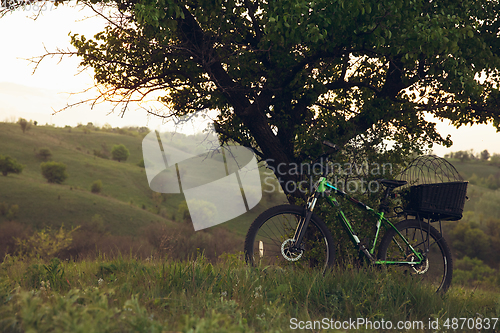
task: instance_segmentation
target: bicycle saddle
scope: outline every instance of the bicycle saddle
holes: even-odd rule
[[[407,181],[401,180],[394,180],[382,179],[378,179],[377,181],[382,184],[388,187],[395,188],[402,186],[407,184]]]

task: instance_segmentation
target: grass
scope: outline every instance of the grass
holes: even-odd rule
[[[296,272],[266,267],[246,267],[240,255],[223,255],[215,265],[210,263],[200,254],[196,259],[184,262],[157,259],[145,261],[122,257],[115,260],[98,259],[94,261],[68,262],[53,261],[44,265],[9,257],[0,266],[0,329],[5,332],[51,331],[98,332],[289,332],[292,318],[302,322],[329,320],[340,321],[361,318],[372,321],[421,321],[427,325],[429,321],[438,319],[441,325],[448,318],[497,318],[500,310],[498,293],[454,287],[445,295],[436,294],[426,287],[402,276],[392,276],[382,270],[363,269],[335,270],[324,275],[317,272]],[[440,331],[448,331],[442,325]]]
[[[483,291],[455,285],[445,295],[435,294],[432,290],[405,277],[370,268],[344,270],[337,268],[323,276],[315,271],[301,272],[263,267],[246,267],[241,254],[218,254],[242,249],[242,236],[258,214],[269,206],[278,204],[282,198],[264,193],[263,203],[243,216],[206,231],[194,233],[186,223],[181,224],[171,221],[183,199],[181,195],[168,195],[160,205],[167,213],[166,218],[154,213],[156,203],[148,186],[144,170],[136,165],[142,157],[141,137],[96,131],[85,134],[80,130],[38,126],[23,134],[18,125],[0,123],[0,154],[10,155],[26,166],[22,174],[0,177],[0,202],[20,205],[16,222],[3,223],[7,217],[0,217],[3,238],[10,227],[13,235],[21,233],[23,226],[34,228],[83,225],[79,240],[110,245],[128,244],[148,226],[148,242],[142,250],[149,258],[132,251],[128,252],[117,246],[113,258],[106,251],[97,257],[79,258],[79,262],[54,260],[47,261],[8,256],[0,265],[0,332],[291,332],[291,318],[307,323],[320,322],[324,319],[339,321],[360,318],[372,321],[420,321],[439,320],[441,327],[437,331],[449,331],[442,326],[447,318],[498,318],[500,310],[499,293],[495,288]],[[40,148],[50,148],[53,160],[67,164],[69,177],[63,185],[48,184],[41,175],[35,152]],[[93,157],[93,150],[102,148],[103,142],[111,151],[112,145],[122,143],[128,147],[131,154],[128,161],[120,163]],[[472,185],[471,208],[488,196],[487,208],[496,205],[496,192]],[[213,250],[207,257],[200,255],[187,262],[174,259],[187,257],[198,247]],[[96,215],[102,216],[106,231],[98,234],[88,222]],[[91,194],[90,185],[99,178],[103,183],[102,194]],[[172,248],[163,248],[165,239]]]
[[[92,220],[93,216],[100,215],[106,224],[107,229],[118,235],[133,235],[141,228],[152,222],[173,223],[163,219],[159,216],[122,201],[109,197],[93,194],[88,190],[76,189],[66,185],[59,185],[42,182],[33,182],[29,179],[17,175],[0,178],[0,186],[10,190],[0,192],[0,202],[6,202],[17,203],[20,207],[17,220],[22,223],[38,229],[48,226],[57,228],[62,224],[69,227],[81,225]]]

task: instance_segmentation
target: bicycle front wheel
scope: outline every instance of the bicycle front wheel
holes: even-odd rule
[[[303,241],[299,249],[292,247],[294,234],[300,221],[305,220],[305,211],[304,207],[289,205],[281,205],[269,209],[262,213],[251,225],[245,239],[245,256],[248,263],[253,265],[258,264],[269,266],[292,267],[302,269],[317,268],[323,271],[328,267],[333,265],[335,252],[332,236],[325,224],[317,215],[313,214],[309,224]]]
[[[387,265],[388,269],[398,270],[409,276],[423,281],[429,284],[439,292],[446,292],[451,283],[453,268],[452,258],[449,247],[441,234],[432,226],[424,222],[416,220],[406,220],[394,225],[397,229],[413,248],[424,256],[424,261],[420,264],[410,265],[412,264]],[[408,262],[417,261],[415,254],[414,254],[394,229],[389,229],[381,240],[378,256],[380,260],[400,262],[404,261]]]

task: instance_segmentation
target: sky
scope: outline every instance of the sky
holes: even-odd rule
[[[107,123],[114,127],[131,126],[147,126],[155,130],[163,124],[160,119],[149,116],[135,104],[121,118],[119,110],[112,112],[112,105],[104,103],[94,106],[82,105],[53,114],[67,105],[92,97],[88,94],[74,94],[93,86],[92,71],[86,71],[79,74],[79,58],[45,58],[33,75],[34,65],[28,59],[45,54],[44,46],[48,51],[53,51],[57,48],[64,49],[71,49],[69,33],[78,33],[90,37],[103,30],[105,24],[104,19],[95,16],[88,8],[62,6],[56,9],[49,6],[35,21],[31,19],[33,11],[18,11],[0,18],[0,121],[14,121],[21,117],[34,120],[41,124],[53,124],[60,126],[92,123],[101,126]],[[454,144],[450,149],[435,145],[432,152],[440,156],[453,151],[473,149],[476,153],[486,149],[491,153],[500,153],[500,133],[497,133],[492,125],[484,125],[464,126],[458,129],[436,119],[438,131],[445,137],[450,133]]]
[[[121,118],[119,109],[111,113],[113,105],[106,103],[98,104],[92,108],[89,104],[79,106],[54,114],[54,112],[72,104],[96,95],[82,92],[93,85],[92,71],[88,70],[80,73],[79,59],[75,57],[55,58],[45,58],[34,73],[35,64],[26,59],[40,56],[46,53],[45,49],[54,52],[57,48],[65,50],[73,50],[70,41],[69,33],[77,33],[91,38],[105,27],[104,19],[97,17],[89,8],[61,6],[57,9],[48,7],[36,20],[32,19],[34,11],[17,11],[0,18],[0,121],[12,121],[21,117],[34,120],[41,124],[53,124],[60,126],[92,123],[101,126],[109,122],[113,127],[132,126],[148,126],[154,128],[161,124],[161,120],[148,116],[139,106],[133,105]]]

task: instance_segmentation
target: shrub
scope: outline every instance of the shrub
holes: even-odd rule
[[[109,159],[109,154],[104,151],[94,149],[93,152],[94,156],[105,159]]]
[[[154,248],[159,256],[162,257],[173,252],[173,242],[172,242],[177,235],[165,224],[160,222],[155,222],[157,223],[152,223],[143,229],[143,235],[147,240]]]
[[[7,219],[10,221],[14,220],[17,216],[19,210],[19,206],[17,205],[11,205],[11,206],[6,215]]]
[[[78,227],[69,230],[65,230],[62,224],[58,231],[55,231],[50,228],[46,228],[34,233],[34,234],[26,239],[16,239],[16,244],[20,255],[25,256],[28,258],[37,258],[48,259],[55,256],[59,252],[67,248],[72,244],[73,238],[73,233],[80,228]]]
[[[137,166],[142,167],[140,168],[145,168],[144,159],[140,159],[142,160],[138,163],[137,162]]]
[[[54,183],[61,184],[68,176],[66,172],[66,165],[62,163],[51,161],[53,162],[45,162],[40,165],[42,171],[42,175],[46,178],[49,183]]]
[[[100,193],[102,189],[102,182],[101,180],[97,180],[93,182],[91,186],[91,192],[94,193]]]
[[[27,238],[32,234],[31,227],[28,225],[22,224],[18,222],[13,221],[7,222],[8,221],[0,223],[0,261],[3,260],[6,254],[15,254],[16,248],[16,239],[23,240]]]
[[[1,203],[0,204],[0,215],[2,216],[6,216],[6,218],[10,221],[14,220],[16,218],[19,211],[19,206],[16,204],[10,205],[9,207],[9,204],[3,202]]]
[[[130,154],[129,150],[122,144],[118,145],[115,145],[112,150],[111,152],[113,160],[117,160],[119,162],[123,160],[124,161],[126,161]]]
[[[0,215],[5,216],[7,213],[9,209],[9,205],[7,203],[3,202],[1,202],[0,205]]]
[[[38,158],[44,161],[48,161],[52,156],[52,153],[49,148],[43,148],[39,149],[39,150],[37,154],[36,154]]]
[[[183,203],[179,204],[177,214],[181,216],[181,220],[183,221],[190,222],[190,216],[188,207],[186,202],[181,202]]]
[[[21,173],[25,166],[19,163],[14,159],[9,156],[4,156],[0,155],[0,172],[2,172],[3,176],[7,176],[9,172],[10,173],[14,173],[17,174]]]
[[[105,159],[109,159],[110,157],[110,153],[108,148],[105,142],[101,144],[102,149],[100,150],[94,149],[94,155],[101,158]]]
[[[490,157],[489,163],[496,166],[500,167],[500,154],[495,154],[497,153],[493,154],[494,155]]]
[[[496,276],[496,271],[485,264],[482,260],[475,258],[469,258],[468,256],[464,256],[463,258],[456,261],[454,269],[454,283],[469,285],[475,282],[495,284]]]

